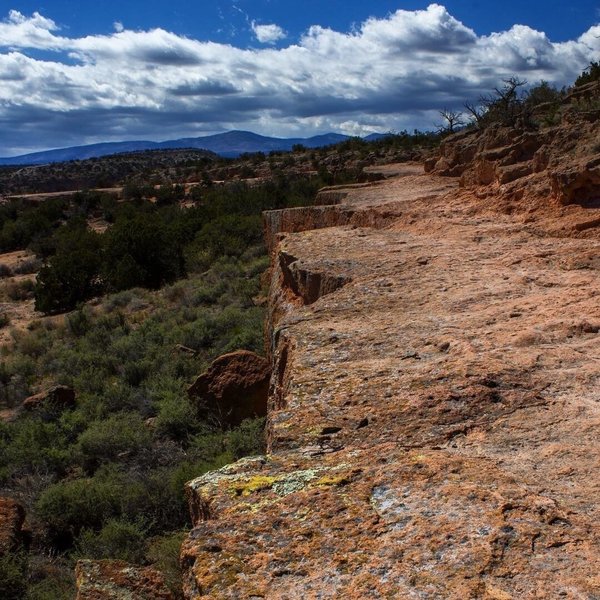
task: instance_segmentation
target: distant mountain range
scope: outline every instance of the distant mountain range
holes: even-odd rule
[[[291,150],[294,145],[301,144],[308,148],[315,148],[338,143],[350,138],[341,134],[329,133],[308,138],[279,138],[267,137],[245,131],[230,131],[225,133],[195,138],[185,138],[160,142],[142,141],[109,142],[44,151],[12,157],[0,158],[0,165],[36,165],[74,160],[80,160],[120,153],[149,150],[191,148],[208,150],[224,157],[236,157],[244,153],[279,151]],[[374,133],[362,139],[370,141],[383,137],[387,134]]]

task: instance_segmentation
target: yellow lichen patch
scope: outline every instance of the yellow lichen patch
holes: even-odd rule
[[[341,473],[337,474],[332,474],[326,475],[322,477],[313,484],[311,484],[315,487],[335,487],[342,486],[348,484],[351,480],[352,474],[348,473]]]
[[[257,475],[245,480],[234,482],[230,488],[232,493],[236,496],[242,496],[246,497],[256,492],[271,488],[275,482],[277,478],[269,476]]]
[[[253,513],[257,513],[272,506],[278,502],[279,498],[270,496],[268,497],[264,497],[259,501],[251,502],[241,502],[235,504],[231,511],[237,513],[247,511]]]
[[[415,462],[421,462],[427,460],[428,457],[426,455],[420,454],[416,454],[418,455],[414,455],[410,458]]]

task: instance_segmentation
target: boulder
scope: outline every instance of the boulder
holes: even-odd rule
[[[205,373],[200,375],[188,391],[190,398],[194,400],[200,413],[215,418],[224,426],[237,426],[243,419],[265,416],[267,411],[267,398],[271,370],[269,362],[264,358],[250,351],[241,350],[218,357]]]
[[[63,409],[72,408],[75,404],[75,392],[71,387],[62,385],[56,385],[48,389],[25,399],[23,403],[23,408],[30,411],[36,410],[42,408]]]
[[[23,507],[15,501],[9,498],[0,498],[0,556],[16,550],[22,545],[25,540],[24,532],[21,530],[25,519],[25,511]]]
[[[121,561],[111,560],[79,560],[76,566],[77,600],[174,600],[174,596],[165,583],[163,575],[153,568],[135,566]]]

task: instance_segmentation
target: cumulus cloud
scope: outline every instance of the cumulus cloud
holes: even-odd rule
[[[523,25],[481,37],[437,3],[421,11],[398,10],[385,18],[370,18],[348,33],[314,24],[299,40],[284,47],[244,48],[193,39],[160,29],[133,31],[117,25],[111,34],[69,38],[48,15],[35,14],[28,16],[12,9],[0,26],[0,155],[71,144],[139,137],[154,139],[199,135],[232,128],[250,129],[268,135],[310,135],[330,130],[348,133],[433,127],[438,118],[437,109],[460,107],[465,99],[473,100],[499,84],[502,78],[515,75],[534,83],[543,79],[560,86],[571,82],[591,60],[600,60],[600,26],[595,25],[576,39],[556,44],[545,34]],[[252,25],[258,41],[269,44],[286,34],[276,25]]]
[[[273,44],[280,40],[285,39],[287,36],[286,32],[279,26],[275,24],[267,24],[261,25],[253,21],[251,26],[257,40],[262,43]]]

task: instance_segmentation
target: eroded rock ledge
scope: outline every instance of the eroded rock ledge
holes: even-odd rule
[[[273,256],[269,336],[272,366],[268,413],[268,455],[244,460],[190,482],[187,490],[195,526],[182,548],[185,596],[190,599],[402,598],[427,599],[594,598],[600,594],[598,435],[600,420],[597,385],[600,362],[600,262],[596,260],[600,244],[591,227],[587,239],[568,234],[573,212],[542,216],[501,214],[458,187],[458,180],[420,174],[417,168],[405,167],[398,178],[348,191],[336,205],[299,209],[266,215]],[[593,207],[586,218],[600,218]]]

